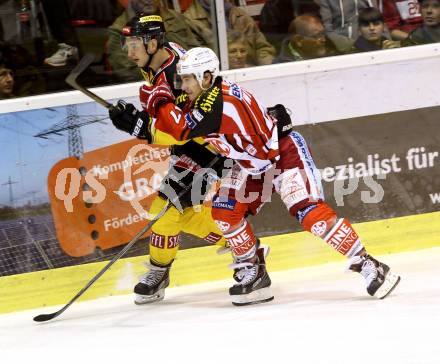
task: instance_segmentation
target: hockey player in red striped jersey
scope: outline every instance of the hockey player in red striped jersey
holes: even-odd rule
[[[136,304],[150,303],[164,298],[165,290],[170,281],[169,273],[180,245],[182,231],[203,239],[208,243],[225,247],[225,240],[211,216],[210,208],[203,204],[205,194],[209,192],[209,181],[202,181],[198,198],[193,198],[191,191],[183,193],[175,204],[152,226],[149,247],[150,260],[147,264],[149,271],[141,277],[140,281],[134,288]],[[127,52],[127,56],[137,64],[147,84],[153,85],[165,82],[177,105],[184,103],[186,96],[179,87],[175,88],[173,82],[176,75],[176,64],[185,51],[178,44],[166,42],[165,30],[162,18],[156,15],[141,15],[132,19],[123,29],[121,37],[123,49]],[[160,187],[158,195],[153,202],[148,212],[154,216],[163,209],[165,205],[184,190],[186,186],[194,183],[195,170],[210,166],[215,174],[222,171],[225,159],[213,151],[206,148],[206,143],[201,138],[184,143],[164,141],[163,145],[171,145],[171,161],[169,170]],[[110,117],[115,127],[141,139],[145,138],[141,132],[143,123],[148,124],[150,117],[144,112],[138,112],[133,105],[120,100],[115,108],[110,111]],[[144,85],[139,89],[143,101],[143,89],[151,86]],[[198,212],[191,207],[198,206]]]
[[[366,281],[368,294],[381,298],[387,296],[400,280],[399,276],[391,272],[387,265],[376,260],[367,253],[356,232],[346,218],[338,218],[336,213],[324,200],[319,174],[305,139],[293,130],[290,118],[282,105],[266,109],[249,93],[236,84],[227,82],[218,76],[219,62],[214,52],[207,48],[194,48],[186,53],[178,63],[177,70],[182,80],[182,88],[188,95],[189,99],[182,109],[167,100],[166,84],[161,89],[153,87],[143,91],[145,111],[154,117],[152,123],[143,130],[153,141],[158,131],[171,135],[177,140],[184,140],[202,136],[222,155],[234,159],[237,163],[222,180],[218,195],[213,200],[212,215],[230,246],[235,260],[235,278],[238,283],[229,289],[233,303],[239,305],[266,301],[273,298],[269,290],[270,282],[264,264],[264,258],[257,253],[257,241],[246,218],[248,213],[257,213],[274,191],[278,193],[292,216],[296,217],[304,229],[321,238],[334,249],[350,259],[349,269],[361,273]],[[157,102],[159,94],[161,103]]]

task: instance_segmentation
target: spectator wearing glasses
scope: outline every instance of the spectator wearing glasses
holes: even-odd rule
[[[289,31],[290,35],[282,42],[280,53],[273,62],[276,63],[298,61],[335,55],[338,54],[335,47],[329,39],[327,39],[324,26],[318,17],[311,15],[300,15],[293,20],[289,27]]]
[[[360,10],[358,19],[359,27],[359,35],[354,44],[354,52],[361,52],[378,50],[383,49],[387,49],[400,47],[400,41],[392,41],[385,36],[385,29],[384,18],[382,14],[378,9],[371,7]]]
[[[259,16],[259,27],[269,41],[278,48],[283,39],[288,32],[289,25],[294,18],[300,15],[307,14],[319,16],[319,4],[313,0],[266,0]]]
[[[421,13],[423,20],[423,24],[410,33],[407,39],[403,40],[402,42],[404,46],[411,45],[415,45],[433,43],[440,42],[440,0],[421,0]]]

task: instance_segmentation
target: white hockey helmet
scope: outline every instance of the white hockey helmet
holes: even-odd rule
[[[213,81],[219,74],[219,61],[217,56],[214,51],[209,48],[203,47],[196,47],[191,49],[184,54],[179,61],[177,65],[177,72],[179,76],[191,74],[194,74],[198,82],[203,89],[202,85],[203,77],[205,72],[210,72],[213,77]]]

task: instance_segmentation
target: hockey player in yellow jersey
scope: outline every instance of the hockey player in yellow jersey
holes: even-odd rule
[[[136,304],[142,304],[164,299],[164,290],[169,284],[169,272],[178,250],[181,240],[181,232],[188,233],[203,239],[210,243],[225,246],[225,241],[219,229],[212,219],[210,207],[202,204],[204,196],[210,188],[210,180],[204,179],[199,187],[199,196],[195,196],[190,189],[182,195],[177,204],[173,206],[153,225],[150,240],[150,260],[147,264],[150,270],[141,277],[140,281],[134,288]],[[186,96],[175,83],[176,65],[185,50],[178,44],[167,42],[165,38],[165,30],[161,17],[156,15],[141,16],[132,19],[122,31],[121,40],[123,49],[127,51],[127,56],[136,63],[145,79],[146,85],[155,85],[161,77],[170,85],[177,104],[181,104],[186,100]],[[158,196],[153,202],[149,212],[153,216],[162,210],[174,194],[178,194],[188,186],[192,184],[197,171],[201,168],[209,168],[219,174],[224,167],[224,163],[228,161],[216,153],[201,139],[171,146],[171,164],[168,174],[162,183]],[[110,112],[110,117],[116,127],[137,137],[136,129],[133,129],[133,118],[142,121],[137,115],[135,107],[120,100],[114,110]],[[176,140],[170,139],[168,144],[172,145]],[[142,86],[140,90],[142,96]]]

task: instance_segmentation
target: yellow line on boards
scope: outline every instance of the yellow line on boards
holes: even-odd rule
[[[40,307],[67,303],[107,262],[100,262],[4,277],[0,277],[0,313],[4,313]],[[440,212],[431,213],[353,224],[367,250],[374,255],[380,255],[428,248],[440,246]],[[261,239],[263,244],[269,245],[271,249],[267,262],[269,272],[327,263],[345,259],[328,246],[321,240],[306,232],[302,232],[266,237]],[[216,254],[216,247],[210,246],[179,251],[171,272],[171,287],[230,278],[232,272],[226,267],[232,261],[229,254],[220,256]],[[86,300],[111,295],[126,294],[131,292],[140,275],[146,272],[142,262],[146,260],[146,256],[121,259],[85,293],[82,299]]]

